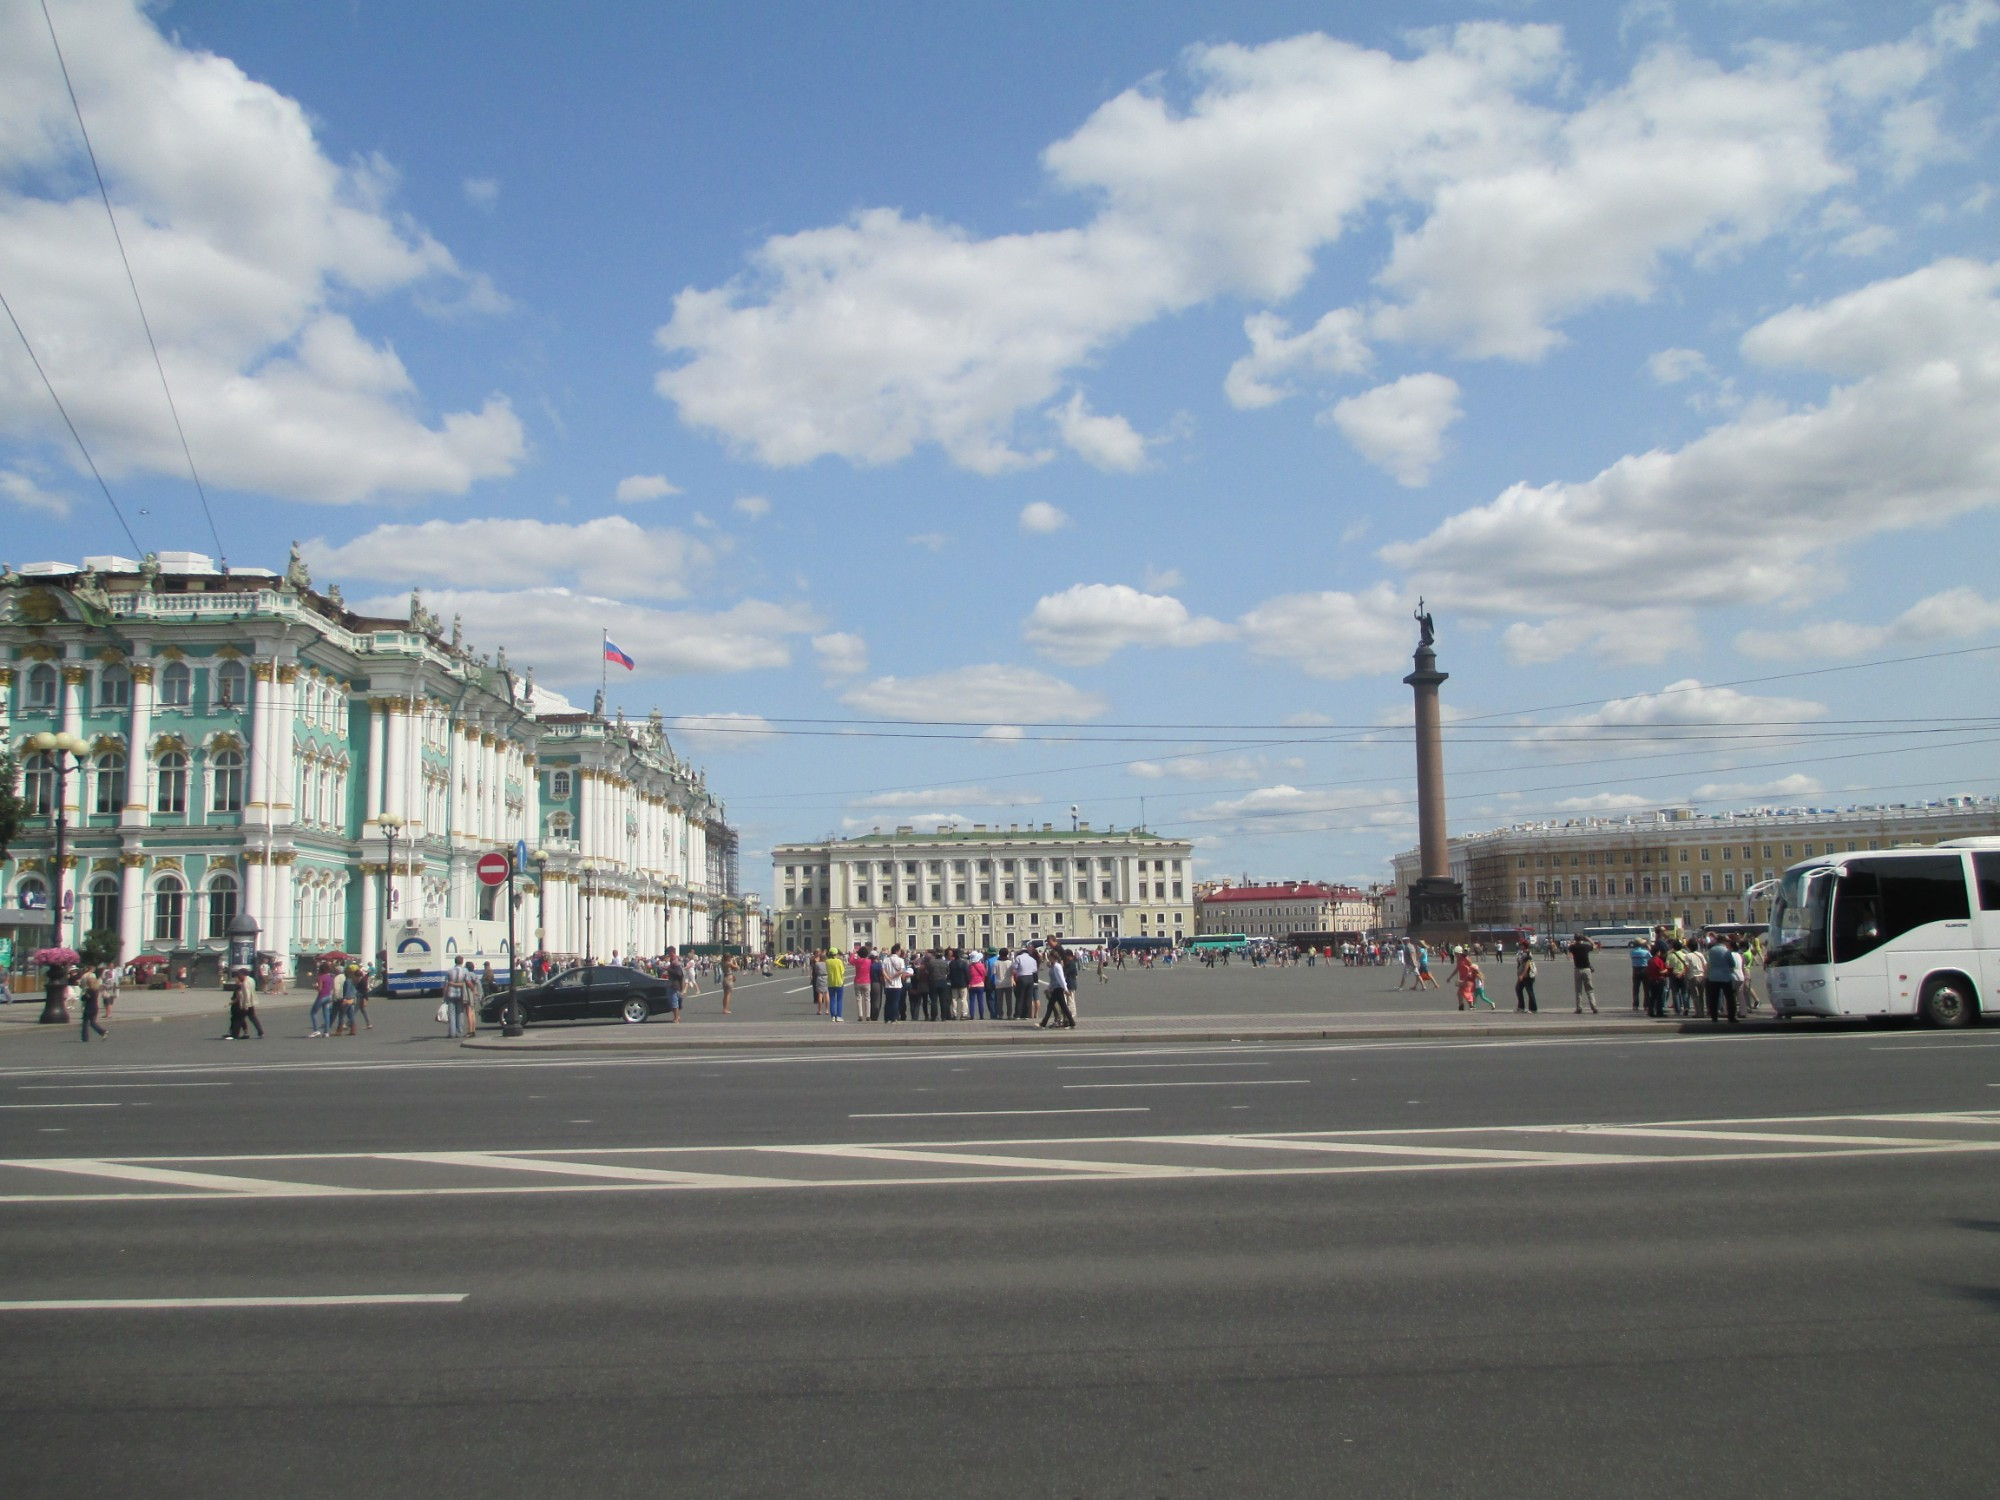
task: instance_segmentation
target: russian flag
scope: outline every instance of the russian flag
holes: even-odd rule
[[[604,643],[604,656],[607,661],[619,664],[628,670],[635,670],[635,660],[607,638]]]

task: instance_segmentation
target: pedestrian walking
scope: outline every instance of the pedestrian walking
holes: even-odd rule
[[[809,982],[816,1015],[823,1016],[829,1014],[829,979],[826,960],[815,950],[809,957]]]
[[[116,962],[103,966],[100,971],[99,996],[101,1018],[107,1021],[111,1018],[115,1004],[119,996],[121,980],[121,967]]]
[[[96,969],[85,972],[80,986],[81,1042],[87,1044],[94,1029],[101,1039],[108,1038],[108,1033],[99,1022],[99,1013],[101,1000],[100,979]]]
[[[1707,1016],[1711,1023],[1718,1023],[1725,1002],[1729,1024],[1737,1024],[1739,1019],[1737,989],[1738,959],[1724,937],[1716,934],[1705,956],[1705,976]]]
[[[970,979],[970,966],[961,949],[953,948],[951,952],[947,968],[947,983],[950,999],[949,1019],[961,1021],[970,1019],[969,999]]]
[[[1645,972],[1646,1014],[1653,1018],[1664,1018],[1666,1011],[1668,968],[1665,955],[1661,948],[1657,946],[1650,952]]]
[[[1537,1013],[1536,979],[1538,970],[1531,946],[1524,942],[1518,947],[1515,992],[1518,1012],[1524,1010],[1529,1013]]]
[[[722,1014],[726,1015],[731,1014],[733,994],[740,965],[737,956],[731,955],[724,959],[722,971]],[[861,978],[861,982],[865,987],[866,979],[865,972]]]
[[[1003,946],[997,950],[993,963],[989,970],[989,982],[992,992],[989,1010],[995,1020],[1011,1020],[1014,1016],[1014,958]]]
[[[1415,988],[1421,990],[1426,988],[1433,989],[1441,988],[1432,971],[1428,946],[1419,941],[1416,945],[1417,981]]]
[[[1407,986],[1412,989],[1419,987],[1416,945],[1411,941],[1406,939],[1401,946],[1402,971],[1397,988],[1401,990]]]
[[[836,949],[829,949],[824,961],[828,990],[829,1014],[833,1023],[840,1024],[843,1019],[844,1000],[846,984],[846,970],[844,961]]]
[[[316,978],[314,999],[309,1010],[309,1037],[324,1038],[331,1032],[336,981],[336,977],[330,965],[322,963]]]
[[[1039,965],[1032,951],[1024,946],[1013,959],[1014,995],[1014,1019],[1036,1020],[1036,990]]]
[[[1046,1012],[1038,1024],[1038,1030],[1059,1024],[1063,1029],[1074,1029],[1078,1023],[1070,1005],[1071,981],[1062,959],[1062,950],[1052,942],[1046,952],[1046,978],[1047,1000]]]
[[[446,980],[446,992],[445,997],[447,1036],[455,1038],[464,1035],[463,1019],[465,1012],[468,977],[461,958],[455,958]]]
[[[1587,1004],[1591,1014],[1599,1013],[1595,998],[1592,955],[1600,945],[1578,932],[1567,949],[1573,965],[1573,979],[1576,1013],[1581,1014]]]
[[[668,1005],[672,1024],[681,1023],[684,991],[688,979],[676,948],[668,948],[667,965],[664,976],[668,986]]]
[[[258,1013],[258,999],[251,970],[246,965],[237,971],[241,987],[241,1004],[243,1020],[250,1027],[254,1028],[258,1039],[263,1039],[265,1033]]]
[[[353,986],[353,1006],[366,1029],[372,1029],[372,1020],[369,1016],[367,1006],[370,991],[371,981],[368,971],[358,963],[350,963],[349,972]],[[349,1023],[351,1033],[354,1016],[350,1014]]]

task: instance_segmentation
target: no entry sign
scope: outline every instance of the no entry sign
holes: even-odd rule
[[[498,886],[506,883],[511,873],[511,865],[505,854],[495,851],[481,855],[476,865],[476,874],[481,883],[488,886]]]

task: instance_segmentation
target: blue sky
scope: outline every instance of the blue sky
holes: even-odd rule
[[[639,663],[611,684],[614,704],[664,710],[743,828],[753,884],[772,841],[938,821],[1135,823],[1195,839],[1201,871],[1377,879],[1414,832],[1403,686],[1420,593],[1440,622],[1455,827],[1661,806],[1829,805],[1992,791],[2000,446],[2000,286],[1993,203],[1997,6],[1868,3],[888,5],[328,5],[48,0],[183,423],[231,562],[279,567],[292,538],[349,599],[400,611],[410,590],[554,687],[587,699],[604,629]],[[37,5],[0,13],[0,285],[143,548],[213,550]],[[0,556],[20,564],[131,548],[11,327],[0,329]]]

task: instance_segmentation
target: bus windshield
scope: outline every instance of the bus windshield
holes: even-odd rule
[[[1820,866],[1788,871],[1784,876],[1771,914],[1770,947],[1765,964],[1771,967],[1828,963],[1828,918],[1835,873],[1831,867]]]

